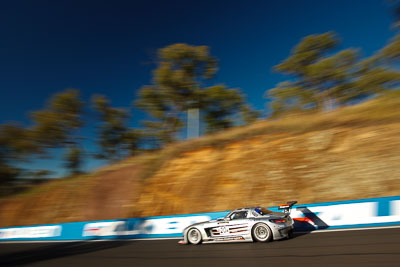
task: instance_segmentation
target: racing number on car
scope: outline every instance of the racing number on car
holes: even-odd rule
[[[224,226],[220,227],[219,226],[219,231],[221,234],[225,234],[229,232],[228,228]]]

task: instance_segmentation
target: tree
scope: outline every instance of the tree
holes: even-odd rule
[[[148,121],[143,123],[160,139],[160,143],[169,143],[176,140],[175,134],[184,124],[179,116],[191,108],[200,108],[202,105],[202,95],[201,91],[204,81],[211,79],[217,71],[216,59],[209,54],[209,50],[207,46],[192,46],[185,44],[174,44],[161,49],[158,54],[159,60],[158,65],[153,74],[153,86],[145,86],[140,89],[139,94],[139,98],[136,104],[141,108],[147,111],[156,121]]]
[[[383,48],[382,48],[378,55],[378,56],[382,56],[381,57],[389,60],[390,61],[396,61],[400,59],[400,35],[397,35],[389,42],[390,43]]]
[[[349,100],[376,95],[398,88],[400,77],[400,73],[396,70],[400,57],[400,37],[398,34],[383,48],[370,57],[362,60],[357,65],[357,79],[354,81],[353,86],[349,91],[348,98]]]
[[[313,93],[311,89],[304,88],[301,86],[299,86],[292,82],[286,81],[278,84],[276,88],[270,89],[265,95],[265,97],[270,97],[275,100],[271,103],[272,113],[271,115],[274,117],[278,116],[284,113],[293,112],[298,112],[309,107],[315,106],[315,101]]]
[[[138,145],[138,134],[135,129],[131,129],[127,126],[129,115],[125,109],[111,107],[109,102],[105,96],[99,95],[95,95],[92,100],[93,109],[99,114],[99,118],[101,123],[99,129],[99,143],[101,150],[97,155],[98,158],[116,160],[127,154],[133,155],[137,151]]]
[[[149,139],[154,141],[154,146],[158,147],[164,144],[173,143],[176,139],[176,132],[183,126],[183,122],[179,117],[179,113],[176,111],[172,111],[174,108],[168,98],[168,94],[163,94],[163,91],[159,90],[153,86],[143,86],[138,93],[138,99],[135,104],[140,108],[148,112],[152,120],[143,121],[142,123],[145,128],[142,132],[144,139]]]
[[[260,117],[261,113],[260,111],[255,110],[248,104],[242,104],[240,108],[241,110],[242,119],[245,124],[249,124],[254,122]]]
[[[272,98],[271,107],[273,116],[288,112],[312,109],[319,111],[330,110],[354,100],[359,100],[376,94],[394,86],[398,82],[399,76],[396,70],[389,69],[383,58],[389,58],[393,59],[398,57],[397,52],[400,42],[397,38],[378,54],[360,61],[358,50],[354,49],[346,49],[333,53],[338,44],[338,39],[333,33],[329,32],[318,35],[311,35],[304,38],[294,48],[289,57],[275,67],[276,71],[292,76],[290,80],[278,84],[276,88],[269,90],[266,95]]]
[[[176,133],[185,125],[182,118],[189,109],[202,109],[206,114],[206,120],[209,124],[209,129],[220,129],[233,125],[226,117],[234,111],[238,111],[237,106],[243,105],[242,111],[247,115],[246,119],[253,120],[257,112],[252,112],[250,106],[244,107],[245,103],[241,95],[242,101],[240,105],[232,104],[239,95],[238,91],[235,97],[233,94],[234,90],[219,86],[206,88],[205,83],[213,77],[217,70],[217,60],[210,55],[208,46],[192,46],[185,44],[174,44],[159,50],[159,61],[157,67],[153,73],[153,85],[143,87],[139,90],[136,105],[140,108],[148,112],[153,120],[142,122],[146,127],[145,133],[158,140],[159,145],[174,142],[176,139]],[[225,104],[222,98],[218,98],[217,94],[224,94],[232,98],[225,100],[231,104]],[[227,110],[231,107],[231,111]],[[216,107],[217,104],[221,106]]]
[[[82,150],[77,147],[76,145],[73,145],[68,147],[67,152],[65,155],[65,160],[66,164],[65,165],[68,170],[69,170],[71,175],[76,175],[81,173],[81,168],[82,158]]]
[[[132,156],[138,153],[139,150],[140,152],[140,145],[142,141],[142,133],[140,130],[136,129],[129,128],[126,132],[124,136],[124,143],[125,141],[124,149],[128,152],[130,156]]]
[[[46,180],[50,175],[54,175],[54,172],[49,170],[41,169],[37,170],[28,171],[26,177],[28,177],[35,183],[37,183]]]
[[[389,67],[384,61],[386,61],[377,56],[373,56],[364,60],[359,63],[359,69],[357,74],[358,76],[354,83],[354,87],[349,91],[347,99],[351,100],[355,98],[366,97],[380,94],[389,90],[396,88],[400,80],[400,73],[394,69]]]
[[[244,101],[245,96],[237,89],[228,89],[222,85],[216,85],[204,89],[203,94],[204,103],[205,121],[207,124],[207,133],[215,132],[232,127],[234,123],[232,116],[239,113],[242,114],[242,120],[247,123],[255,121],[258,117],[259,113],[252,110],[250,106],[246,105]]]
[[[67,150],[66,158],[69,159],[71,151],[76,151],[78,148],[79,139],[77,132],[83,124],[82,117],[81,119],[83,103],[79,98],[79,90],[69,89],[51,97],[46,106],[43,110],[37,111],[31,114],[34,125],[31,130],[33,139],[41,152],[46,153],[47,150],[53,148],[63,148]],[[77,171],[75,166],[79,166],[81,164],[71,165],[65,165],[71,167],[70,171],[74,173]],[[81,156],[77,159],[81,160]]]
[[[369,91],[369,90],[376,93],[380,93],[398,87],[399,77],[399,73],[396,69],[400,58],[400,35],[398,32],[400,24],[400,1],[396,0],[391,0],[387,3],[390,5],[394,20],[392,27],[397,31],[397,35],[392,38],[389,43],[374,55],[364,60],[360,64],[360,80],[358,84],[359,88],[362,92]]]
[[[340,104],[339,99],[348,92],[346,92],[351,85],[354,77],[355,65],[358,55],[358,51],[353,49],[342,50],[335,54],[329,54],[338,46],[338,39],[335,34],[330,32],[318,35],[311,35],[304,38],[299,43],[292,51],[290,56],[281,63],[275,66],[275,70],[282,73],[294,76],[293,80],[282,83],[272,90],[270,96],[276,98],[278,102],[273,102],[274,113],[281,112],[283,107],[289,106],[289,109],[303,109],[306,107],[321,110],[331,109]]]
[[[386,2],[390,5],[392,13],[393,19],[394,20],[392,24],[392,28],[397,29],[399,28],[400,24],[400,1],[398,0],[390,0]]]
[[[19,177],[22,172],[22,168],[15,167],[16,163],[23,161],[31,154],[36,152],[37,148],[32,141],[31,136],[31,132],[27,129],[21,127],[15,124],[5,124],[0,126],[0,187],[4,188],[10,185],[15,179]],[[6,193],[10,193],[5,189],[0,191],[0,195]]]

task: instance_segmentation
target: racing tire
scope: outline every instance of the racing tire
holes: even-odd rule
[[[195,245],[197,245],[201,243],[202,241],[202,239],[200,231],[196,228],[190,228],[187,233],[187,237],[188,243]]]
[[[254,225],[252,229],[252,236],[254,241],[261,242],[269,242],[272,238],[272,232],[271,230],[266,224],[262,223],[258,223]]]

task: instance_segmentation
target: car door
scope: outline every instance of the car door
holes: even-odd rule
[[[228,217],[223,220],[218,221],[218,226],[212,229],[212,233],[213,237],[217,237],[226,240],[235,240],[237,236],[241,241],[245,236],[249,234],[249,220],[247,219],[248,213],[247,211],[238,211],[234,212]]]
[[[249,232],[249,228],[248,211],[239,211],[232,214],[231,214],[229,222],[229,235],[234,236],[243,236],[248,234]]]

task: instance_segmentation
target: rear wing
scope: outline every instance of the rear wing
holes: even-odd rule
[[[280,210],[284,210],[285,213],[290,213],[290,211],[293,205],[294,205],[298,202],[296,201],[289,201],[285,204],[283,204],[279,205],[278,209]]]

